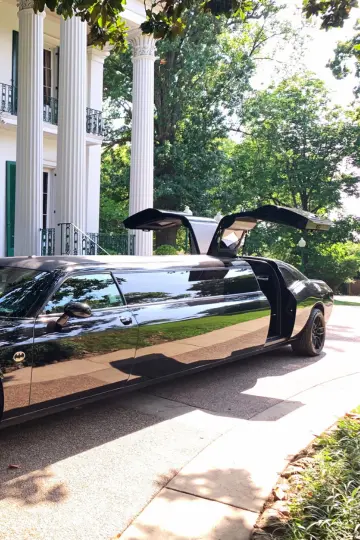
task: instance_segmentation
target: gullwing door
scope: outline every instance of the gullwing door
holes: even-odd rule
[[[184,226],[189,230],[190,236],[191,254],[207,254],[212,240],[217,227],[217,223],[214,219],[199,217],[178,212],[159,210],[153,208],[149,208],[129,216],[123,221],[124,225],[127,229],[134,230],[138,229],[146,231],[157,231],[167,228]]]
[[[218,226],[210,245],[208,254],[216,256],[235,256],[244,243],[247,233],[253,229],[259,221],[262,221],[284,225],[296,228],[302,230],[314,230],[325,231],[329,229],[331,225],[331,221],[317,216],[308,212],[298,209],[272,205],[265,205],[254,210],[230,214],[223,217]]]

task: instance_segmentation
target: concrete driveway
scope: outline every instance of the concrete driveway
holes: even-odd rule
[[[330,322],[326,350],[320,357],[313,359],[295,357],[289,347],[187,377],[140,392],[99,402],[15,427],[0,432],[0,540],[100,540],[118,537],[164,486],[168,485],[168,502],[178,495],[190,494],[255,513],[260,509],[268,488],[258,487],[264,476],[263,467],[258,467],[260,479],[251,478],[252,491],[246,485],[246,476],[233,461],[227,463],[230,454],[250,451],[250,442],[275,457],[281,453],[277,468],[281,468],[282,452],[278,451],[275,437],[277,426],[284,426],[295,448],[302,444],[302,438],[296,438],[296,424],[318,416],[324,420],[324,413],[332,415],[331,401],[339,407],[349,407],[358,396],[360,369],[360,308],[336,306]],[[165,538],[214,538],[210,533],[165,534]],[[150,535],[141,536],[131,527],[125,534],[126,538],[145,538]],[[220,469],[225,462],[227,472],[220,477],[213,473],[216,467]],[[240,534],[231,536],[217,532],[215,538],[243,538]],[[251,451],[248,459],[265,461]],[[9,463],[20,465],[19,469],[8,469]],[[187,470],[187,477],[176,473]],[[234,490],[227,490],[232,481]],[[155,533],[151,538],[164,537]],[[191,478],[191,490],[186,479]]]

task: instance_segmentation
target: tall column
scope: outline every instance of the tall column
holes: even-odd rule
[[[97,233],[99,229],[100,195],[101,148],[101,138],[99,137],[98,144],[87,145],[86,150],[86,169],[87,173],[86,186],[87,195],[86,228],[86,232]],[[103,91],[103,78],[104,62],[109,53],[106,49],[100,50],[93,47],[88,47],[87,52],[87,106],[91,109],[98,111],[102,111]]]
[[[129,34],[129,40],[133,48],[133,87],[132,120],[131,161],[130,184],[130,215],[153,205],[153,179],[154,157],[154,67],[156,42],[152,36],[143,35],[140,30]],[[135,253],[139,255],[152,255],[152,232],[135,231]]]
[[[56,223],[72,223],[81,230],[86,229],[86,169],[86,72],[87,68],[86,55],[86,23],[81,21],[80,17],[74,16],[66,20],[61,17],[60,26],[60,51],[59,84],[58,134],[57,143],[57,175],[55,187]],[[58,249],[60,242],[55,242]],[[57,228],[58,236],[61,229]]]
[[[41,242],[40,234],[42,213],[42,184],[43,162],[43,21],[45,16],[45,12],[35,14],[33,10],[33,0],[19,0],[19,52],[17,122],[16,177],[15,218],[15,240],[14,251],[15,255],[39,255]]]

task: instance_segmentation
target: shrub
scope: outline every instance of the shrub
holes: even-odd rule
[[[175,247],[167,244],[164,244],[160,246],[154,251],[155,255],[176,255],[177,253],[177,251]]]

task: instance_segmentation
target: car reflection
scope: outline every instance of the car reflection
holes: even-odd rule
[[[0,377],[3,383],[4,393],[4,411],[5,415],[10,411],[21,409],[29,405],[32,366],[33,326],[33,319],[28,319],[22,320],[0,319]]]

